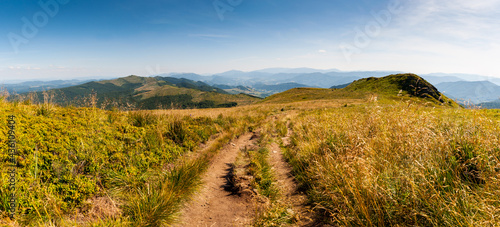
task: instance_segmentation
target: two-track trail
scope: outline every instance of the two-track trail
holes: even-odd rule
[[[186,206],[181,213],[180,222],[173,226],[190,226],[194,227],[217,226],[247,226],[251,225],[255,212],[251,197],[244,194],[237,194],[228,189],[228,178],[232,173],[232,165],[241,150],[254,144],[254,133],[247,133],[225,145],[214,158],[209,168],[202,178],[203,185],[201,189]]]
[[[292,167],[285,160],[282,149],[276,142],[272,142],[269,146],[270,150],[270,154],[269,161],[272,166],[274,171],[276,175],[277,182],[286,201],[286,203],[291,205],[293,210],[296,214],[296,221],[292,226],[314,226],[314,224],[311,215],[311,210],[310,206],[306,205],[306,195],[299,191],[298,184],[295,179],[292,173]],[[286,146],[290,144],[291,131],[289,128],[286,136],[281,138],[282,143]]]

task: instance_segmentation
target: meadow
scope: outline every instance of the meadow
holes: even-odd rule
[[[321,222],[345,226],[498,226],[500,221],[500,127],[499,110],[488,110],[453,108],[438,108],[400,103],[381,105],[375,102],[370,104],[339,108],[304,111],[284,119],[292,132],[291,143],[286,149],[286,156],[294,169],[294,173],[302,189],[307,192],[310,203],[314,205],[318,218]]]
[[[48,103],[38,104],[0,101],[0,119],[5,122],[9,114],[17,117],[17,210],[15,223],[8,218],[8,168],[10,164],[7,149],[7,124],[0,124],[0,175],[0,224],[24,226],[160,226],[175,223],[179,211],[200,186],[200,177],[220,148],[232,139],[248,131],[260,130],[259,149],[245,151],[248,173],[254,176],[252,184],[261,196],[267,198],[267,205],[256,214],[255,226],[276,226],[299,225],[291,209],[293,202],[283,196],[269,160],[269,149],[265,147],[272,142],[279,143],[301,191],[305,194],[315,223],[343,226],[495,226],[500,224],[500,112],[496,110],[467,109],[458,107],[441,107],[411,100],[377,100],[370,97],[357,96],[353,99],[341,99],[262,103],[232,108],[193,110],[120,111],[86,107],[59,107]],[[290,144],[280,139],[287,136]]]
[[[199,184],[199,175],[208,165],[210,158],[221,145],[250,128],[263,116],[258,113],[243,117],[229,111],[212,116],[193,116],[189,113],[165,114],[142,111],[131,111],[105,110],[94,108],[59,107],[48,103],[39,104],[11,103],[1,101],[0,118],[7,121],[7,115],[16,115],[17,152],[16,165],[17,176],[16,189],[17,207],[16,220],[19,225],[44,225],[67,226],[88,224],[107,225],[156,225],[171,220],[182,203]],[[8,124],[1,124],[0,145],[1,152],[0,209],[2,220],[7,220],[10,196],[8,171],[11,164],[7,151]],[[210,140],[212,144],[202,152],[198,146]],[[159,222],[149,223],[152,219]]]

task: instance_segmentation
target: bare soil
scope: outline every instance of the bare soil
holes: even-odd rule
[[[284,158],[281,148],[277,143],[273,142],[270,147],[271,151],[270,162],[273,166],[277,175],[278,184],[281,185],[288,204],[292,204],[292,208],[295,213],[295,217],[296,221],[294,226],[315,227],[331,227],[331,225],[323,223],[323,217],[315,212],[314,211],[310,204],[307,203],[307,197],[304,192],[299,190],[297,181],[295,179],[292,174],[292,168]],[[289,122],[287,125],[287,135],[281,138],[282,143],[285,147],[291,144],[291,138],[292,131]]]
[[[245,193],[240,193],[241,188],[237,187],[234,181],[234,163],[239,152],[247,147],[253,146],[255,135],[254,133],[247,133],[227,144],[222,148],[213,160],[211,165],[203,177],[203,187],[187,205],[181,213],[180,222],[173,226],[190,226],[194,227],[217,226],[251,226],[255,212],[251,194]]]
[[[307,199],[303,193],[298,190],[298,185],[294,177],[291,172],[292,168],[286,161],[283,156],[282,151],[280,147],[277,143],[273,142],[270,146],[270,157],[269,161],[275,171],[277,182],[281,189],[287,203],[292,205],[293,212],[295,212],[296,226],[305,226],[310,225],[313,221],[311,217],[310,207],[306,205]],[[289,141],[289,137],[283,137],[282,140],[285,145]]]

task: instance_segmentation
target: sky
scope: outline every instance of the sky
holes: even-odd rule
[[[444,73],[465,73],[500,77],[498,65],[500,58],[500,0],[322,0],[133,0],[0,0],[0,80],[59,79],[117,77],[132,75],[146,76],[172,72],[190,72],[202,74],[212,74],[232,70],[249,71],[272,67],[334,69],[347,71],[384,70],[411,72],[419,74],[439,72]]]

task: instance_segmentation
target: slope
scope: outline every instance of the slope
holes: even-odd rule
[[[395,74],[379,78],[371,77],[358,80],[341,89],[298,88],[289,90],[281,93],[270,96],[262,101],[264,103],[283,103],[301,101],[319,100],[326,99],[365,99],[371,96],[375,95],[384,100],[394,100],[409,99],[420,102],[429,102],[437,105],[458,106],[455,102],[442,94],[431,84],[422,78],[414,74]]]
[[[97,81],[86,83],[81,85],[58,89],[52,89],[45,93],[38,92],[34,99],[39,102],[44,102],[48,101],[62,105],[91,106],[99,106],[104,108],[119,107],[133,107],[141,109],[174,108],[205,108],[228,107],[250,104],[260,100],[259,98],[243,94],[235,95],[230,95],[221,89],[210,86],[202,82],[198,82],[186,79],[181,79],[165,77],[143,77],[133,75],[112,80]],[[28,94],[24,94],[24,99],[28,98]]]
[[[411,98],[415,100],[431,102],[437,104],[455,106],[459,106],[455,102],[445,96],[435,87],[424,79],[417,75],[413,74],[396,74],[378,78],[370,77],[355,81],[342,90],[349,92],[357,92],[374,93],[384,98],[392,99],[400,97]]]
[[[340,89],[335,89],[313,88],[294,88],[283,92],[272,95],[268,97],[261,101],[261,103],[287,103],[304,101],[319,100],[344,99],[363,99],[365,96],[365,94],[361,92],[346,92]]]

